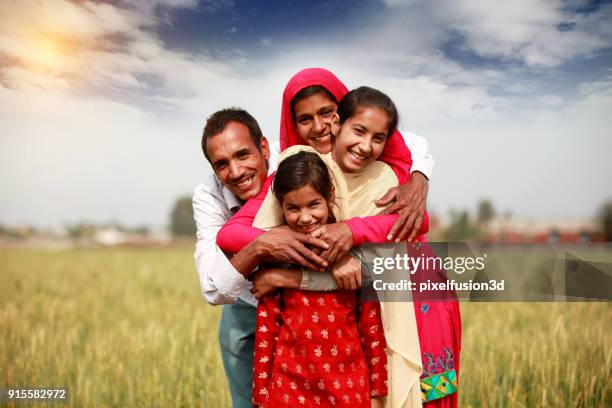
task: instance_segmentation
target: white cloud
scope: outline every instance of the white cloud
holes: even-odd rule
[[[436,2],[428,2],[429,8],[424,9],[414,1],[384,1],[389,7],[398,9],[400,13],[417,13],[428,23],[462,35],[467,48],[484,57],[498,57],[503,59],[521,61],[532,67],[554,67],[575,57],[589,57],[599,50],[610,47],[612,32],[609,23],[612,12],[612,5],[607,5],[596,11],[585,15],[570,12],[566,9],[574,4],[561,0],[544,1],[536,0],[518,0],[501,4],[485,0],[445,0]],[[564,31],[557,29],[562,24],[567,24],[570,28]]]
[[[519,9],[504,17],[491,8],[468,13],[462,4],[442,17],[431,12],[430,5],[416,2],[376,19],[372,25],[346,28],[338,38],[313,38],[309,44],[284,44],[275,38],[275,52],[263,57],[234,48],[215,58],[169,49],[156,34],[156,27],[169,22],[159,18],[155,8],[206,6],[189,1],[155,1],[143,3],[148,12],[106,4],[33,1],[9,3],[0,17],[0,52],[13,63],[0,66],[0,118],[5,133],[0,138],[0,184],[8,199],[0,201],[0,222],[20,220],[44,224],[85,219],[158,224],[165,223],[171,203],[178,194],[187,193],[210,171],[200,151],[199,140],[205,117],[221,107],[239,105],[253,113],[270,139],[277,140],[281,94],[287,80],[301,68],[321,65],[335,71],[350,88],[366,84],[388,91],[400,109],[403,128],[427,136],[438,163],[432,184],[432,205],[440,209],[471,206],[481,196],[490,196],[500,205],[520,213],[540,215],[554,211],[570,214],[592,214],[594,203],[611,190],[604,176],[611,170],[604,153],[612,149],[607,133],[612,102],[610,77],[582,84],[576,100],[550,91],[539,97],[520,97],[534,90],[512,71],[493,68],[467,68],[446,58],[437,48],[446,37],[446,25],[464,29],[469,43],[484,53],[494,51],[482,37],[487,29],[507,58],[523,58],[530,64],[542,66],[569,58],[564,45],[557,49],[554,39],[530,40],[532,33],[545,33],[558,16],[551,7],[535,5],[535,17],[524,18]],[[576,27],[590,26],[593,34],[607,31],[597,13],[576,20]],[[572,36],[573,46],[587,49],[591,37]],[[46,53],[34,34],[54,35]],[[479,18],[509,25],[496,30],[489,22],[484,29],[477,23]],[[499,88],[511,90],[520,96],[499,96]],[[568,199],[565,181],[574,188]],[[31,6],[41,7],[39,15],[31,12]],[[72,17],[62,24],[64,12]],[[43,207],[32,196],[44,200]]]

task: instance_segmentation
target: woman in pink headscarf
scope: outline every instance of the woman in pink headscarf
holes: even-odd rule
[[[456,300],[442,301],[419,299],[415,292],[414,305],[424,370],[421,380],[424,407],[457,407],[457,385],[461,337],[460,309]],[[308,144],[321,153],[330,152],[332,142],[332,124],[339,102],[348,91],[345,85],[330,71],[318,68],[301,70],[288,83],[283,94],[280,134],[281,150],[297,144]],[[330,234],[331,245],[346,242],[348,225],[348,238],[355,247],[368,242],[383,242],[388,241],[391,227],[397,220],[397,215],[359,218],[327,226],[323,238]],[[250,226],[259,207],[250,201],[241,211],[238,218],[230,220],[218,235],[217,242],[222,249],[235,253],[263,232]],[[390,165],[402,186],[411,179],[412,154],[397,129],[388,139],[382,154],[378,159]],[[428,228],[427,217],[425,212],[422,227],[418,232],[417,241],[426,242],[425,234]],[[259,196],[261,202],[270,184],[268,179]],[[399,189],[389,195],[398,198]],[[326,258],[327,253],[323,253],[321,257]],[[396,205],[390,210],[398,210]],[[402,234],[394,234],[394,239]],[[436,278],[441,276],[438,270]],[[338,253],[331,253],[333,258]],[[340,224],[344,227],[333,227]]]

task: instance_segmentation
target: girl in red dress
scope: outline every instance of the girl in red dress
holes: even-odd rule
[[[267,407],[290,406],[322,407],[343,406],[368,408],[382,406],[379,398],[387,394],[385,341],[378,302],[361,302],[358,291],[344,290],[332,292],[314,292],[284,289],[282,291],[262,298],[258,307],[255,345],[253,401],[255,405]],[[316,153],[301,152],[287,158],[280,164],[274,180],[273,192],[281,207],[287,225],[297,231],[308,233],[333,220],[331,208],[333,201],[333,185],[326,165]]]

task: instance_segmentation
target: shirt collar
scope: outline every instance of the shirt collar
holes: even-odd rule
[[[222,194],[225,201],[230,212],[235,213],[238,209],[242,207],[243,203],[225,186],[219,181],[222,187]]]

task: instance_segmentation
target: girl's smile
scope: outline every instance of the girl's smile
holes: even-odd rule
[[[328,203],[320,193],[309,184],[298,189],[291,191],[284,195],[282,206],[284,216],[287,223],[290,228],[296,231],[308,234],[327,223],[329,212]]]

